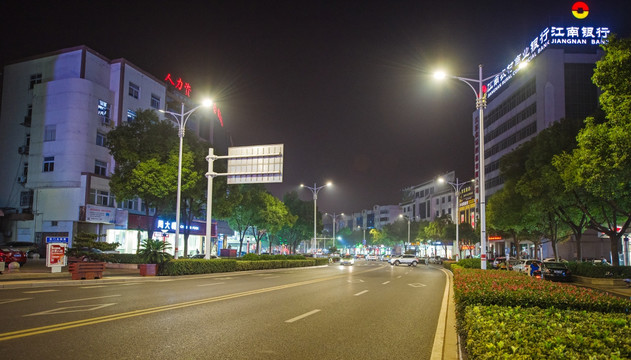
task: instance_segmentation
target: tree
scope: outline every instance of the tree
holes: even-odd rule
[[[605,55],[597,64],[593,78],[594,83],[601,89],[600,101],[607,121],[599,122],[593,116],[585,119],[585,128],[581,130],[577,138],[577,149],[554,157],[553,163],[561,174],[565,188],[575,196],[578,205],[588,218],[590,228],[604,233],[609,236],[612,261],[615,266],[619,264],[619,244],[621,235],[626,233],[631,223],[631,151],[631,144],[628,140],[628,136],[631,132],[631,84],[628,79],[631,78],[631,39],[619,39],[612,37],[607,45],[603,45]]]
[[[277,198],[266,192],[260,193],[262,207],[255,222],[255,226],[259,229],[265,229],[269,240],[270,234],[278,232],[285,226],[291,226],[296,222],[297,216],[290,214],[287,206]],[[257,240],[257,253],[259,252],[260,236]],[[271,250],[271,242],[270,244],[270,252]]]
[[[126,122],[107,133],[106,144],[117,165],[111,177],[110,188],[118,201],[129,200],[139,198],[143,201],[146,216],[150,218],[151,210],[154,210],[152,218],[145,229],[149,239],[153,233],[155,220],[163,209],[168,208],[175,197],[177,186],[178,143],[177,131],[170,122],[161,121],[153,110],[144,110],[138,109],[137,118],[130,122]]]
[[[285,224],[278,233],[289,245],[291,253],[296,253],[296,249],[303,240],[310,238],[312,236],[313,226],[312,221],[313,211],[311,202],[302,201],[295,190],[284,195],[283,200],[289,211],[289,213],[296,217],[296,221],[292,224]],[[310,213],[312,217],[308,217]]]
[[[259,216],[259,212],[262,207],[261,193],[266,191],[262,184],[240,184],[238,185],[229,185],[227,193],[218,199],[216,208],[216,212],[218,218],[226,220],[232,229],[236,230],[239,234],[239,254],[242,254],[242,247],[244,239],[248,230],[253,229]]]

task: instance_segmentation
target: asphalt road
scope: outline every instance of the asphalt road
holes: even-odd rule
[[[3,327],[0,336],[0,347],[4,359],[341,359],[430,358],[433,342],[447,277],[440,269],[422,265],[417,267],[391,266],[386,263],[360,261],[353,266],[333,265],[326,267],[233,273],[132,282],[0,290],[0,311]]]

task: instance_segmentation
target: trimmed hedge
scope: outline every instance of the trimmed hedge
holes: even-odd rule
[[[241,271],[301,267],[304,267],[328,264],[328,258],[293,260],[285,258],[281,260],[248,260],[226,259],[184,259],[172,260],[160,265],[159,275],[171,276],[201,274]]]
[[[568,309],[606,312],[629,313],[631,309],[631,301],[599,292],[595,290],[572,285],[545,281],[511,271],[495,271],[467,269],[455,270],[454,277],[454,296],[456,303],[457,316],[463,315],[465,307],[472,305],[494,305],[532,307],[536,306],[542,308],[554,307],[560,309]]]
[[[454,263],[454,293],[458,330],[463,337],[468,359],[631,359],[631,301],[587,288],[580,288],[572,285],[551,282],[530,277],[514,272],[466,269]]]
[[[512,307],[494,306],[470,306],[465,313],[463,330],[466,334],[467,341],[465,345],[469,359],[631,359],[631,315],[611,314],[569,310]]]
[[[618,279],[631,278],[631,266],[615,266],[599,264],[594,264],[590,262],[571,262],[567,264],[574,275],[596,278],[616,278]]]

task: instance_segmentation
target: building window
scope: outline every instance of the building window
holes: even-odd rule
[[[115,199],[114,196],[107,191],[92,189],[90,191],[90,197],[89,202],[92,204],[106,206],[113,207]]]
[[[58,225],[58,221],[51,221],[51,226],[53,227],[57,227]]]
[[[97,132],[96,139],[96,145],[105,147],[106,138],[106,134],[99,132]]]
[[[95,168],[94,173],[98,175],[106,176],[107,168],[107,163],[102,161],[96,160],[95,161]]]
[[[441,201],[444,205],[445,201],[445,197],[441,197]]]
[[[135,111],[128,109],[127,112],[127,122],[131,122],[135,120],[137,117],[137,113]]]
[[[129,82],[129,96],[133,97],[133,98],[137,99],[139,98],[139,94],[140,88],[139,86],[131,82]]]
[[[45,125],[44,141],[55,141],[56,139],[56,125],[47,125],[46,127]]]
[[[160,108],[160,97],[154,94],[152,94],[151,97],[151,107],[159,110]]]
[[[52,157],[44,157],[43,166],[43,172],[50,172],[54,171],[54,156],[50,156]]]
[[[42,74],[40,73],[36,74],[34,74],[30,76],[30,82],[29,89],[34,89],[35,84],[40,84],[42,81]]]
[[[20,194],[20,207],[31,207],[33,202],[33,194],[32,190],[28,190],[30,191],[21,191]]]
[[[110,104],[102,100],[99,100],[98,105],[97,112],[100,118],[103,125],[109,125],[111,117],[110,116],[111,109],[110,108]]]
[[[439,200],[440,199],[436,198],[436,205],[439,205]]]
[[[138,199],[133,199],[131,200],[126,200],[122,202],[121,207],[124,209],[132,210],[137,211],[138,209]]]

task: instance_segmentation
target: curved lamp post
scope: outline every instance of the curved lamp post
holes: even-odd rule
[[[183,142],[183,136],[184,138],[186,124],[191,115],[197,110],[202,107],[210,107],[212,104],[212,100],[205,100],[202,104],[186,112],[185,111],[184,103],[181,104],[181,112],[177,113],[166,110],[158,110],[162,113],[170,114],[175,120],[179,127],[178,135],[179,139],[178,172],[177,187],[176,214],[175,244],[174,259],[178,259],[178,250],[180,227],[181,189],[182,156]],[[210,249],[204,250],[209,254]],[[206,236],[210,237],[212,235],[207,233]],[[207,219],[207,221],[211,221],[211,219]],[[212,197],[212,194],[207,195]]]
[[[484,110],[487,106],[486,89],[485,82],[496,77],[501,72],[486,78],[482,76],[483,65],[479,64],[479,75],[478,79],[473,79],[448,75],[442,71],[434,73],[434,77],[438,79],[443,79],[446,77],[459,80],[467,84],[473,90],[476,100],[476,107],[479,113],[479,169],[478,169],[480,209],[480,224],[481,232],[480,236],[481,250],[481,269],[486,270],[487,268],[486,260],[487,250],[485,205],[486,201],[485,196],[485,174],[484,141],[484,123],[483,118]],[[519,68],[526,66],[527,62],[523,62],[519,64]],[[477,90],[472,84],[477,84]]]
[[[335,237],[336,231],[336,218],[339,216],[343,216],[344,214],[345,213],[337,214],[337,216],[334,212],[333,214],[325,213],[324,216],[330,216],[332,217],[333,235],[333,242],[332,247],[335,247],[336,235]]]
[[[325,188],[324,187],[330,186],[333,184],[331,182],[327,182],[325,185],[318,187],[315,182],[313,187],[310,187],[303,184],[300,184],[300,187],[303,187],[308,189],[313,193],[314,207],[314,226],[313,237],[312,250],[314,245],[314,244],[317,240],[316,231],[317,217],[317,195],[321,189]]]

